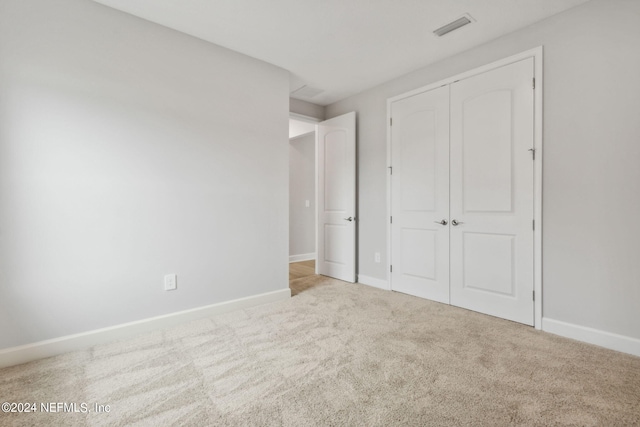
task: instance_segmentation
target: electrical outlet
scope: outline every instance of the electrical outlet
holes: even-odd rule
[[[177,275],[175,274],[169,274],[164,276],[164,289],[165,291],[176,290],[177,288]]]
[[[381,261],[381,257],[380,252],[375,252],[374,258],[376,263],[380,263]]]

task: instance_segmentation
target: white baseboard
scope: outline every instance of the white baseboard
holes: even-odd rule
[[[308,254],[290,255],[289,258],[289,263],[296,262],[312,260],[316,260],[316,253],[306,253]]]
[[[618,351],[638,356],[640,356],[640,339],[608,332],[591,328],[542,317],[542,330],[547,332],[585,342]]]
[[[383,280],[375,278],[362,275],[358,275],[358,283],[386,290],[390,290],[389,283],[385,280]]]
[[[85,349],[94,345],[131,337],[148,332],[177,325],[186,322],[268,303],[285,300],[291,297],[290,288],[280,290],[182,311],[122,324],[114,326],[61,337],[20,346],[0,350],[0,368],[16,365],[73,351]]]

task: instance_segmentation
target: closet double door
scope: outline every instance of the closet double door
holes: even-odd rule
[[[428,91],[416,94],[391,103],[391,288],[397,291],[465,308],[530,325],[534,323],[533,280],[534,260],[534,170],[533,166],[534,126],[533,59],[529,58]]]

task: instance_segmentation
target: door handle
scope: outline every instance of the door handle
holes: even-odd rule
[[[435,221],[433,222],[441,225],[445,226],[449,223],[444,219],[440,221]]]
[[[350,222],[355,220],[355,217],[350,217],[346,218],[342,218],[345,220]]]
[[[454,218],[451,222],[452,225],[455,226],[460,225],[458,224],[463,224],[463,222],[459,221],[458,221],[455,219]]]

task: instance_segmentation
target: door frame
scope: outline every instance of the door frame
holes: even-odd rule
[[[387,99],[387,217],[391,218],[391,107],[393,102],[446,85],[528,58],[534,58],[534,79],[535,83],[534,98],[534,153],[535,157],[534,166],[534,207],[533,218],[535,226],[534,232],[534,328],[542,330],[542,218],[542,204],[543,122],[543,46],[534,48],[502,59],[467,71],[399,95]],[[387,226],[387,289],[391,290],[391,278],[389,273],[391,266],[391,225],[389,220]]]
[[[289,143],[297,138],[308,135],[312,133],[314,134],[314,156],[317,155],[317,141],[315,136],[317,133],[317,124],[323,120],[317,118],[296,113],[290,112],[288,118],[308,123],[314,124],[314,130],[304,134],[302,134],[289,138]],[[314,236],[316,241],[314,245],[314,260],[317,259],[317,224],[318,220],[317,215],[317,208],[314,217]],[[315,158],[314,160],[314,203],[317,203],[317,185],[318,175]],[[302,259],[292,260],[289,254],[289,263],[304,261],[308,259]],[[289,189],[288,196],[290,197],[291,193],[290,188]],[[291,221],[291,218],[288,219],[288,225]],[[290,225],[288,230],[290,233]]]
[[[324,120],[318,118],[301,114],[292,112],[289,113],[289,118],[292,119],[310,123],[316,124]]]

